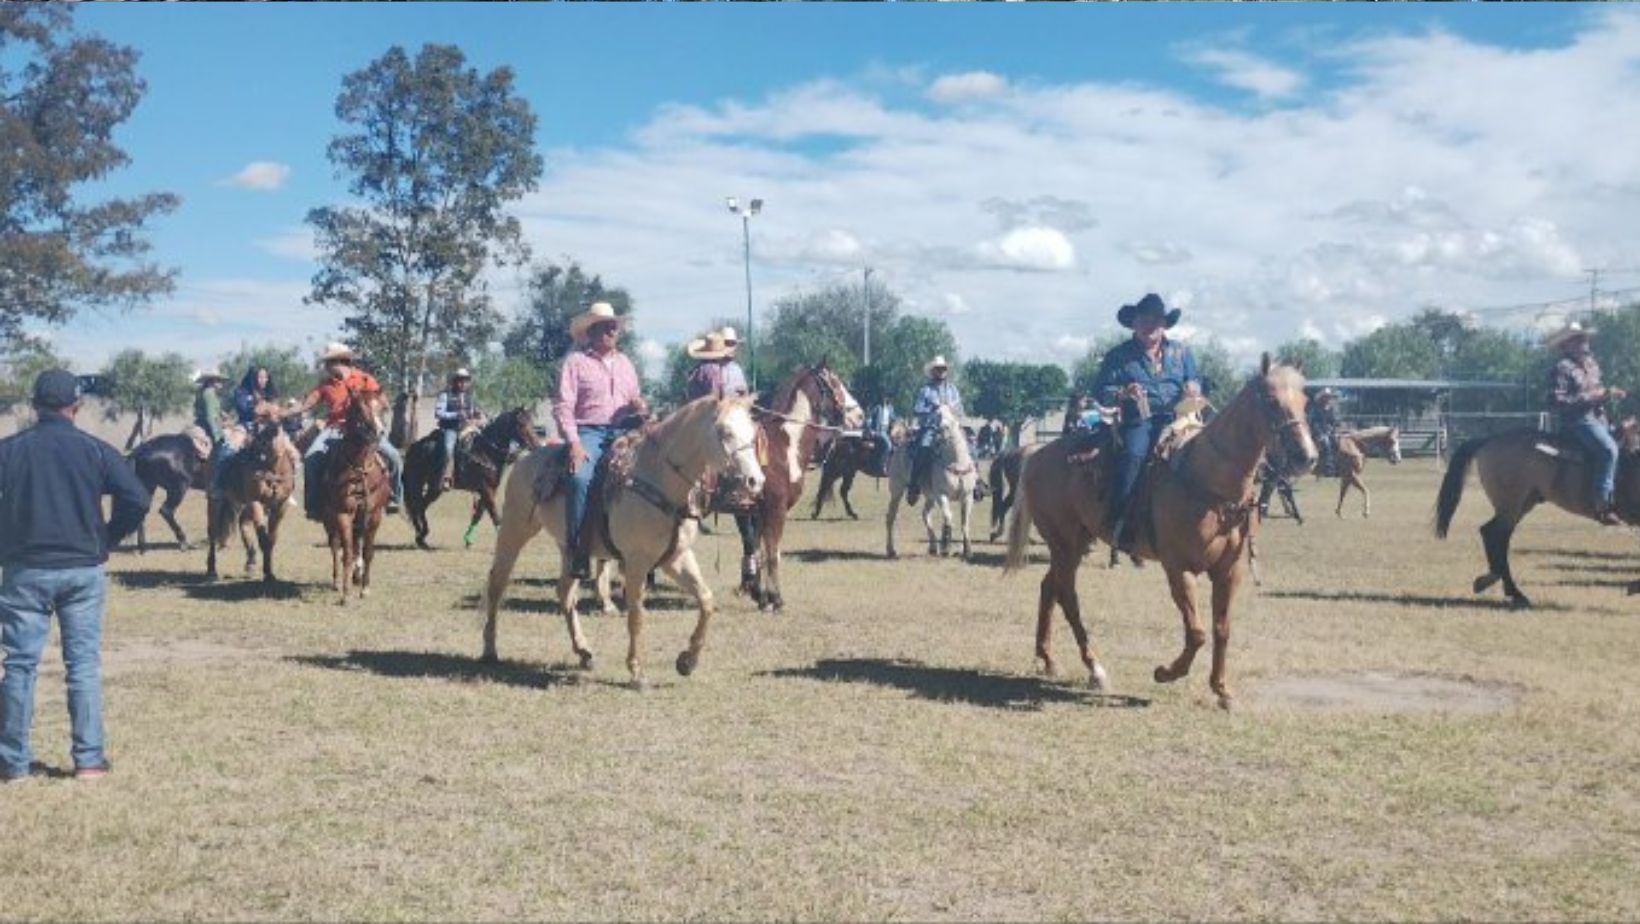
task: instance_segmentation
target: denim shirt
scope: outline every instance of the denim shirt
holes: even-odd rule
[[[1160,364],[1153,367],[1142,344],[1133,338],[1108,351],[1103,360],[1097,382],[1098,401],[1107,406],[1115,404],[1123,386],[1134,382],[1141,385],[1147,397],[1152,415],[1169,415],[1183,395],[1186,382],[1200,382],[1194,355],[1182,344],[1164,338]],[[1138,402],[1129,399],[1121,401],[1123,422],[1128,423],[1137,421],[1139,413]]]
[[[913,413],[921,426],[928,427],[937,424],[939,407],[943,406],[950,407],[959,419],[965,416],[961,396],[955,384],[949,380],[941,382],[930,380],[922,386],[915,401]]]

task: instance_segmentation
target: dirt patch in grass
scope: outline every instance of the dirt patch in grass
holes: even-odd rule
[[[1278,678],[1260,685],[1254,698],[1258,704],[1291,708],[1333,710],[1359,710],[1383,713],[1430,712],[1481,713],[1507,708],[1520,700],[1520,690],[1508,685],[1488,683],[1466,678],[1385,671],[1365,671],[1331,674],[1313,674]]]

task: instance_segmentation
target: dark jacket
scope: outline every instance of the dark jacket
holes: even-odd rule
[[[106,562],[108,549],[135,530],[147,513],[151,497],[136,476],[133,467],[110,445],[76,428],[72,421],[57,414],[42,414],[39,424],[0,441],[0,568],[66,569],[97,566]],[[113,496],[113,517],[104,524],[101,499],[105,495]]]

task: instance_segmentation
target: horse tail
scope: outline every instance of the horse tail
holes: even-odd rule
[[[1453,517],[1462,498],[1468,472],[1478,451],[1488,442],[1489,437],[1480,437],[1464,442],[1455,450],[1449,462],[1448,468],[1439,491],[1436,507],[1435,533],[1438,538],[1446,538]]]
[[[1008,525],[1007,552],[1004,568],[1004,575],[1023,568],[1028,560],[1029,539],[1031,520],[1028,471],[1036,458],[1035,453],[1021,457],[1018,478],[1015,486],[1012,507],[1012,518]]]

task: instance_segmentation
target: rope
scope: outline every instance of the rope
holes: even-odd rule
[[[808,421],[795,418],[761,405],[753,404],[752,408],[763,415],[810,428],[832,432],[844,435],[860,435],[862,431]]]

